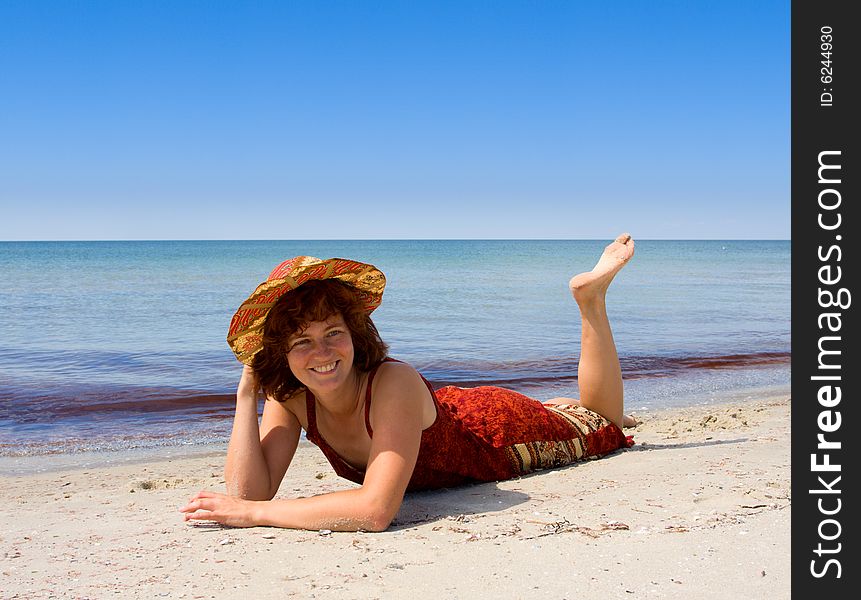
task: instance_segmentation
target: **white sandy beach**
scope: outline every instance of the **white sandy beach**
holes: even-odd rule
[[[688,598],[781,599],[790,597],[790,399],[785,395],[639,416],[645,422],[627,431],[637,442],[633,448],[596,460],[511,481],[408,495],[394,525],[384,533],[335,533],[284,530],[207,528],[185,524],[176,509],[201,488],[223,491],[223,452],[210,449],[171,450],[142,462],[102,467],[80,467],[34,475],[3,477],[0,492],[0,597],[5,598],[403,598],[578,598]],[[336,477],[319,450],[304,441],[278,495],[311,495],[354,485]]]

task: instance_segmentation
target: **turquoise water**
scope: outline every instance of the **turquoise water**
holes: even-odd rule
[[[229,436],[231,410],[230,397],[241,368],[224,341],[233,311],[278,262],[299,254],[346,257],[374,264],[387,274],[388,286],[374,319],[393,356],[412,363],[436,385],[490,383],[515,388],[539,399],[576,394],[576,361],[579,350],[579,320],[566,285],[571,275],[591,268],[607,241],[288,241],[0,242],[0,454],[9,455],[217,441]],[[607,300],[625,378],[627,405],[636,410],[648,410],[710,401],[732,391],[789,385],[790,339],[790,241],[657,241],[641,240],[631,263],[616,277]]]

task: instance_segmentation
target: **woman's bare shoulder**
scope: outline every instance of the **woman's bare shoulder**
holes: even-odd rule
[[[416,369],[408,363],[399,361],[388,361],[381,364],[378,368],[375,378],[375,382],[382,381],[386,381],[386,383],[400,384],[414,384],[422,381],[422,377]]]
[[[397,407],[397,410],[416,410],[421,416],[422,429],[426,428],[435,422],[437,414],[435,402],[431,393],[423,378],[416,369],[407,363],[399,362],[385,362],[379,369],[373,384],[374,406],[382,403],[377,401],[382,399],[385,404]]]

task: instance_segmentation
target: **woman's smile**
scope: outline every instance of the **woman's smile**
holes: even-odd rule
[[[302,384],[313,389],[323,385],[336,387],[343,383],[352,370],[354,357],[354,349],[350,332],[343,318],[339,313],[323,321],[311,321],[306,328],[289,337],[287,357],[289,367]]]
[[[340,361],[336,361],[317,367],[312,367],[311,370],[317,373],[322,374],[330,373],[335,370],[338,365]]]

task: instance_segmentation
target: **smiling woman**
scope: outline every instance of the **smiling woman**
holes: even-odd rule
[[[351,287],[335,279],[310,280],[290,293],[290,302],[276,302],[265,318],[260,351],[253,355],[251,362],[264,394],[281,402],[309,383],[301,378],[309,368],[317,374],[329,363],[319,363],[320,358],[336,358],[339,350],[344,352],[349,344],[350,358],[341,360],[341,364],[353,365],[360,371],[366,372],[386,358],[388,348],[380,338],[366,305]],[[290,367],[285,370],[284,357]],[[316,359],[318,363],[307,363]]]
[[[410,365],[391,359],[369,315],[380,303],[386,278],[374,266],[338,258],[322,261],[305,255],[283,262],[241,306],[232,321],[227,341],[245,367],[237,390],[236,409],[225,469],[228,494],[201,491],[181,510],[186,520],[209,520],[235,526],[267,525],[291,528],[380,531],[386,529],[398,512],[406,491],[447,487],[473,482],[509,479],[539,469],[559,467],[587,457],[600,456],[633,443],[620,430],[625,423],[621,371],[606,311],[605,294],[612,279],[634,254],[634,242],[624,233],[607,247],[594,268],[571,279],[569,286],[580,310],[582,323],[581,356],[578,371],[581,399],[558,398],[545,404],[508,389],[488,386],[473,388],[446,387],[436,390]],[[273,500],[293,458],[303,429],[309,441],[319,446],[337,473],[362,487],[305,498]],[[262,419],[258,420],[257,399],[260,392],[267,396]]]

